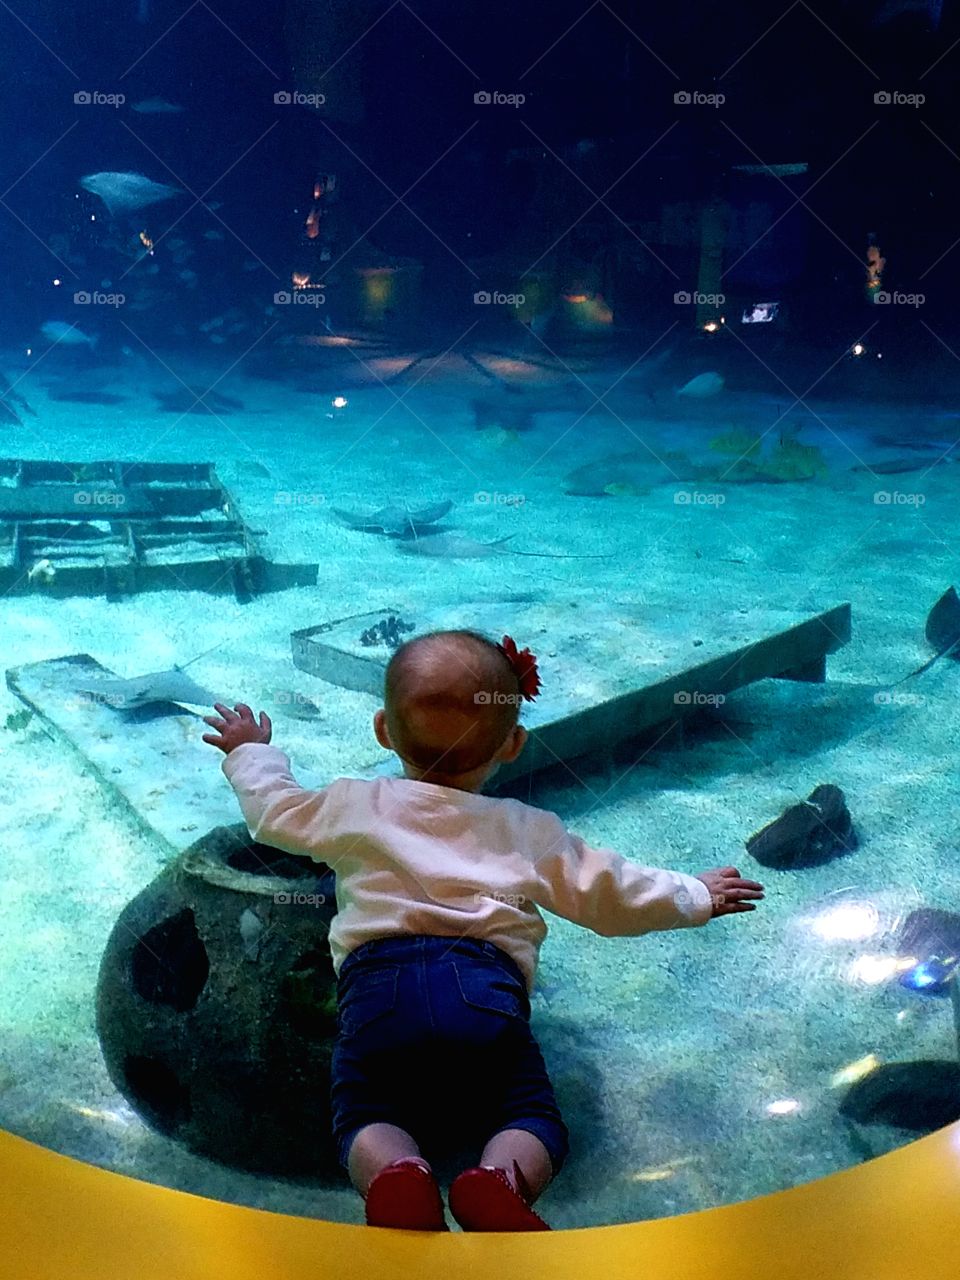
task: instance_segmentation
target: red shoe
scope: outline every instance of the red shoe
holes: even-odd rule
[[[386,1166],[373,1180],[368,1188],[365,1200],[366,1221],[367,1225],[425,1231],[441,1231],[448,1230],[444,1215],[443,1204],[438,1185],[431,1171],[424,1165],[409,1159],[403,1159]]]
[[[551,1229],[530,1207],[525,1198],[513,1188],[504,1168],[475,1167],[460,1174],[451,1185],[449,1195],[450,1208],[457,1221],[465,1231],[509,1232],[516,1231],[542,1231]],[[524,1186],[522,1179],[518,1175],[518,1185]]]

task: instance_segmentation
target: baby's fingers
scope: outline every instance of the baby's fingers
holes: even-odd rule
[[[219,712],[224,721],[228,723],[232,720],[238,719],[235,712],[225,705],[218,702],[214,704],[215,710]]]
[[[722,886],[721,895],[729,900],[758,899],[764,897],[763,886],[747,887],[751,882],[739,882],[735,884],[726,884]]]
[[[259,723],[261,731],[266,734],[268,738],[272,735],[272,722],[266,712],[261,711],[259,717]]]

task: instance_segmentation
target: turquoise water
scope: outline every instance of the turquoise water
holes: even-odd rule
[[[306,420],[292,394],[268,382],[235,378],[228,385],[247,408],[221,420],[202,416],[176,423],[142,408],[105,408],[92,415],[44,401],[42,386],[25,379],[25,395],[57,424],[55,457],[90,460],[134,449],[153,434],[153,459],[215,459],[251,527],[264,528],[272,556],[319,562],[318,585],[256,597],[252,602],[172,590],[117,601],[35,592],[5,601],[4,663],[9,668],[83,651],[119,675],[162,669],[220,643],[190,669],[199,683],[272,709],[278,741],[306,784],[384,762],[368,725],[376,700],[297,671],[290,662],[289,632],[390,603],[408,614],[500,600],[504,628],[529,596],[558,609],[596,594],[653,648],[679,632],[708,637],[717,617],[792,619],[852,599],[855,639],[830,658],[826,685],[765,681],[739,691],[679,749],[657,744],[583,760],[528,784],[530,801],[558,811],[576,832],[634,858],[691,872],[730,861],[766,882],[768,898],[754,915],[712,922],[705,930],[606,940],[554,919],[543,954],[533,1017],[573,1134],[571,1162],[542,1202],[555,1225],[587,1225],[683,1212],[792,1185],[865,1159],[913,1136],[890,1125],[850,1125],[837,1113],[852,1063],[957,1058],[950,1001],[905,991],[891,966],[902,921],[919,905],[951,906],[960,886],[949,814],[955,802],[952,665],[941,662],[903,699],[878,702],[875,688],[924,658],[922,604],[935,599],[949,564],[944,532],[956,518],[948,466],[921,477],[925,507],[876,509],[875,480],[850,470],[827,431],[809,432],[832,461],[828,476],[792,487],[724,484],[725,504],[676,512],[674,483],[602,499],[565,496],[562,475],[607,450],[599,428],[590,440],[552,448],[565,420],[560,413],[506,442],[479,434],[461,403],[470,392],[425,380],[402,407],[383,389],[351,389],[339,415]],[[219,1167],[151,1131],[109,1081],[98,1052],[92,1002],[100,953],[120,908],[204,828],[194,812],[176,829],[185,768],[208,771],[210,825],[233,818],[232,798],[194,715],[169,720],[177,767],[151,779],[137,821],[84,762],[38,714],[0,734],[7,775],[18,782],[4,813],[1,1122],[12,1131],[112,1169],[210,1195],[354,1222],[360,1206],[345,1183],[280,1181]],[[390,537],[345,529],[328,508],[362,501],[367,506],[450,499],[455,505],[443,525],[488,542],[512,532],[525,549],[605,552],[584,578],[582,561],[516,559],[419,560],[399,553]],[[758,868],[742,847],[747,836],[825,780],[845,789],[862,847],[820,868],[780,871]],[[762,399],[741,394],[707,423],[679,416],[672,397],[634,413],[631,429],[705,452],[721,417],[761,427],[770,410]],[[843,424],[845,442],[859,454],[881,430],[876,411],[824,404],[823,420]],[[117,726],[107,747],[124,767],[137,764],[138,730]],[[278,690],[297,690],[322,709],[317,722],[287,715]],[[557,640],[522,635],[559,671]],[[309,510],[276,498],[291,491],[323,495]],[[916,407],[918,428],[937,430],[936,409]],[[894,571],[896,545],[925,547]],[[508,506],[475,498],[496,491],[523,495]],[[615,629],[603,640],[617,656],[625,642]],[[23,707],[8,690],[3,714]]]
[[[417,627],[480,625],[538,653],[545,689],[527,721],[541,742],[563,717],[584,717],[540,751],[558,763],[514,780],[512,793],[555,812],[590,843],[691,874],[731,863],[767,887],[759,910],[696,930],[612,940],[551,920],[532,1015],[572,1135],[571,1159],[541,1203],[552,1226],[575,1227],[679,1214],[793,1186],[885,1153],[959,1112],[955,1078],[934,1103],[936,1072],[958,1069],[958,988],[923,992],[901,982],[923,960],[955,965],[960,907],[955,653],[897,684],[948,645],[924,633],[928,612],[958,578],[956,250],[956,16],[949,5],[855,1],[821,14],[805,3],[772,20],[761,6],[481,5],[322,3],[86,6],[83,19],[35,0],[1,19],[9,72],[0,88],[5,179],[0,196],[0,663],[0,765],[0,1127],[85,1161],[207,1197],[356,1223],[363,1206],[342,1176],[255,1174],[197,1153],[108,1074],[97,1033],[96,997],[101,957],[121,912],[190,846],[240,816],[194,703],[128,716],[97,682],[184,673],[212,695],[266,710],[304,785],[394,768],[371,732],[377,699],[355,672],[388,650],[360,643],[373,618],[393,613]],[[819,865],[765,868],[745,849],[747,838],[826,783],[843,789],[860,845]],[[824,681],[725,678],[801,622],[849,603],[853,636],[835,635]],[[293,662],[292,634],[325,627],[351,662],[318,675]],[[897,1064],[917,1064],[892,1110],[877,1099],[850,1118],[840,1107]],[[664,695],[643,739],[631,735],[638,690]],[[940,935],[908,943],[920,909],[940,910]],[[296,1017],[327,1016],[298,979]],[[261,989],[247,920],[245,992]]]

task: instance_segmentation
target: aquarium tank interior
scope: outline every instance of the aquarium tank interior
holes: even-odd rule
[[[252,838],[204,723],[216,702],[264,711],[302,786],[399,775],[398,759],[373,734],[387,661],[416,634],[467,627],[534,651],[543,689],[521,709],[528,745],[489,782],[491,795],[550,811],[594,848],[692,875],[723,866],[764,885],[763,901],[702,928],[611,937],[551,914],[530,999],[535,1033],[571,1135],[568,1161],[537,1207],[555,1229],[663,1218],[782,1190],[870,1160],[960,1118],[960,835],[957,828],[960,664],[960,277],[959,8],[954,0],[842,0],[760,5],[394,0],[93,0],[84,6],[25,0],[0,12],[4,46],[0,220],[0,761],[0,1128],[92,1165],[205,1197],[337,1222],[362,1223],[364,1210],[332,1150],[328,1096],[337,1007],[328,931],[337,909],[334,870]]]

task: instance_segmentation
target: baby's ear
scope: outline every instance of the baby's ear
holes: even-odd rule
[[[393,750],[392,745],[387,728],[385,710],[382,708],[375,713],[373,721],[374,732],[378,742],[381,746],[388,750]]]
[[[527,730],[522,726],[518,724],[514,729],[504,748],[501,749],[500,760],[504,763],[509,763],[516,759],[523,749],[527,740]]]

